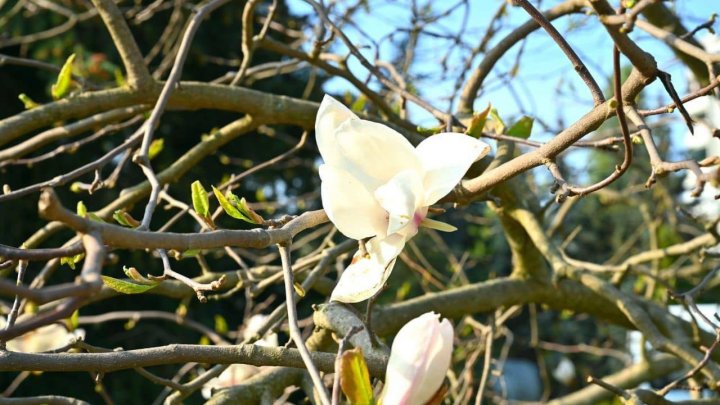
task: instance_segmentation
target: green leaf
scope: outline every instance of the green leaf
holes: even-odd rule
[[[294,281],[293,287],[297,295],[302,298],[305,297],[306,293],[304,289],[301,284],[296,281],[295,283]]]
[[[68,58],[61,69],[61,70],[54,85],[52,85],[51,90],[52,97],[57,100],[62,98],[68,94],[72,81],[72,72],[73,64],[76,56],[73,52]]]
[[[61,257],[60,259],[60,263],[61,265],[65,264],[69,266],[69,267],[73,270],[77,269],[75,265],[79,262],[85,257],[85,253],[84,252],[73,256],[65,257]]]
[[[534,119],[528,116],[524,116],[510,127],[507,131],[507,135],[520,138],[525,139],[529,138],[533,127]]]
[[[488,104],[488,107],[484,110],[478,113],[473,114],[470,124],[466,133],[471,136],[477,138],[481,138],[487,119],[488,115],[492,108],[491,104]]]
[[[416,133],[417,131],[420,135],[427,136],[431,136],[438,133],[443,132],[444,126],[428,127],[417,126],[416,129]]]
[[[95,213],[90,212],[88,213],[87,214],[87,218],[88,218],[96,222],[105,223],[105,221]]]
[[[128,213],[122,209],[118,209],[113,214],[113,219],[120,224],[124,226],[134,228],[140,225],[140,222],[135,219]]]
[[[220,205],[227,214],[232,217],[238,219],[242,220],[247,222],[254,223],[251,219],[246,216],[235,206],[234,206],[226,196],[222,194],[222,192],[213,186],[213,191]],[[228,192],[229,197],[237,202],[237,197],[229,191]]]
[[[115,68],[113,71],[115,81],[117,86],[120,87],[124,87],[126,83],[126,81],[121,70],[119,68]]]
[[[217,313],[214,317],[215,328],[214,326],[215,331],[219,334],[224,334],[228,332],[229,328],[227,322],[224,317],[218,314]]]
[[[75,270],[76,268],[75,263],[73,262],[71,257],[61,257],[60,259],[60,263],[61,265],[65,264],[69,266],[72,270]]]
[[[250,223],[258,224],[262,224],[265,220],[263,218],[248,206],[247,202],[244,197],[240,199],[230,191],[228,189],[227,196],[228,200],[239,210],[241,214],[248,218]]]
[[[76,207],[76,211],[77,215],[84,218],[87,217],[87,209],[82,200],[79,200]]]
[[[21,93],[18,97],[21,102],[23,102],[25,109],[27,109],[28,110],[39,106],[39,104],[34,101],[28,96],[24,93]]]
[[[182,252],[182,253],[180,256],[180,258],[187,258],[194,257],[201,253],[201,249],[189,249],[187,250]]]
[[[199,180],[197,180],[191,184],[192,201],[194,210],[202,217],[207,217],[209,213],[209,198],[207,192],[202,185]]]
[[[68,328],[71,332],[77,329],[79,325],[79,310],[75,310],[71,316],[67,321]]]
[[[151,285],[144,284],[140,284],[103,275],[102,278],[104,284],[113,290],[125,294],[138,294],[143,293],[157,286],[160,283],[155,283]]]
[[[492,126],[496,134],[501,134],[504,132],[506,127],[505,123],[499,115],[496,109],[495,108],[491,108],[489,114],[489,115],[492,119]]]
[[[151,160],[155,157],[163,150],[164,144],[164,139],[162,138],[157,138],[159,139],[154,139],[151,143],[149,147],[148,158]]]
[[[351,111],[358,113],[362,113],[364,111],[367,100],[367,98],[362,94],[358,96],[358,97],[351,105],[350,107]]]
[[[369,373],[361,349],[357,348],[356,349],[348,350],[341,354],[339,371],[340,377],[340,382],[342,390],[352,405],[372,405],[374,402],[372,386],[370,383]]]

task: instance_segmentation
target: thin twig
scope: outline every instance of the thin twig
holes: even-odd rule
[[[6,331],[14,326],[16,320],[19,314],[21,299],[20,295],[16,295],[10,312],[7,318],[5,328]],[[23,281],[24,277],[28,264],[27,260],[19,260],[17,267],[17,279],[16,284],[21,285]],[[5,350],[7,341],[0,338],[0,350]]]
[[[169,77],[165,83],[158,99],[149,118],[143,127],[144,131],[140,151],[133,159],[135,163],[139,165],[151,184],[151,192],[139,229],[145,230],[149,229],[153,213],[157,205],[160,189],[160,183],[151,165],[149,157],[149,151],[153,138],[154,129],[158,126],[160,118],[166,107],[172,92],[179,81],[193,39],[204,17],[230,0],[213,0],[208,3],[196,9],[195,15],[190,20],[181,42]]]
[[[316,390],[323,405],[330,405],[330,399],[319,373],[313,362],[302,336],[298,323],[295,300],[294,277],[291,266],[290,251],[290,242],[283,244],[277,244],[280,254],[284,278],[288,324],[290,336],[297,348],[304,362],[312,380]]]
[[[572,63],[575,70],[588,87],[592,95],[595,107],[602,104],[605,100],[601,89],[583,62],[567,42],[564,37],[541,12],[540,12],[527,0],[513,0],[513,5],[522,7],[548,34]]]

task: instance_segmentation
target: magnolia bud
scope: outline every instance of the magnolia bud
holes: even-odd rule
[[[447,319],[440,321],[439,315],[433,312],[428,312],[412,320],[402,327],[396,336],[393,343],[386,373],[386,385],[380,402],[384,405],[412,405],[423,404],[430,400],[442,384],[451,362],[451,357],[453,349],[453,327]]]

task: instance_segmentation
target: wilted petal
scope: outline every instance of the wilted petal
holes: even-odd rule
[[[344,122],[351,119],[358,119],[355,114],[341,103],[332,97],[325,95],[317,113],[315,127],[316,141],[320,152],[325,163],[338,166],[340,158],[338,154],[336,136],[336,129]]]
[[[406,226],[413,221],[416,209],[423,205],[422,187],[421,180],[418,173],[413,170],[403,170],[375,191],[374,195],[381,206],[389,215],[387,234],[393,234]]]
[[[386,373],[386,382],[382,400],[383,405],[402,405],[423,404],[430,399],[442,384],[450,364],[453,344],[453,327],[447,320],[439,321],[439,315],[430,311],[410,321],[400,330],[394,339]]]
[[[387,227],[386,212],[378,203],[370,192],[366,189],[364,185],[351,175],[343,170],[324,164],[319,169],[321,180],[321,197],[323,206],[329,218],[342,234],[350,238],[360,239],[380,234],[384,235]]]
[[[339,151],[343,159],[341,167],[350,173],[372,190],[387,182],[400,171],[411,169],[421,173],[422,168],[413,147],[407,139],[397,132],[386,126],[378,123],[358,119],[345,121],[338,129],[336,136]]]
[[[472,164],[472,163],[486,155],[490,150],[490,146],[485,143],[467,135],[456,133],[442,133],[429,137],[419,144],[416,150],[417,155],[425,172],[425,177],[423,182],[425,190],[425,205],[432,205],[451,191],[459,182]]]
[[[354,303],[366,300],[378,293],[386,282],[393,269],[396,258],[400,253],[405,243],[405,238],[399,235],[391,235],[385,239],[373,238],[366,243],[366,247],[369,257],[360,257],[359,252],[353,259],[353,263],[345,269],[331,295],[331,300],[348,303]]]

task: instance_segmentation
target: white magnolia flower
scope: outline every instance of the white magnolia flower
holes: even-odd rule
[[[552,376],[558,381],[564,385],[568,385],[572,384],[575,379],[576,375],[575,374],[576,372],[574,364],[567,356],[563,356],[556,367],[552,372]]]
[[[396,336],[393,342],[387,368],[383,393],[380,402],[384,405],[410,405],[423,404],[430,400],[441,386],[451,362],[451,357],[453,349],[453,327],[447,319],[439,321],[439,315],[433,312],[428,312],[412,320],[402,327]]]
[[[457,133],[443,133],[431,136],[415,147],[399,133],[384,125],[360,119],[341,103],[326,95],[319,109],[315,127],[317,144],[324,161],[319,170],[322,182],[321,191],[323,206],[329,218],[345,236],[355,239],[374,237],[367,242],[367,255],[357,254],[351,265],[346,269],[333,292],[331,299],[344,302],[358,302],[370,298],[381,289],[406,241],[417,233],[420,225],[446,230],[455,230],[451,226],[426,218],[428,207],[447,195],[461,179],[473,162],[485,156],[491,150],[487,144],[469,136]]]
[[[73,341],[79,339],[83,339],[86,332],[82,329],[77,329],[73,332],[69,332],[66,327],[59,324],[53,323],[28,332],[23,335],[7,341],[6,347],[10,351],[28,353],[37,353],[50,351],[62,348],[66,346]],[[0,328],[5,328],[6,322],[5,317],[0,317]]]

